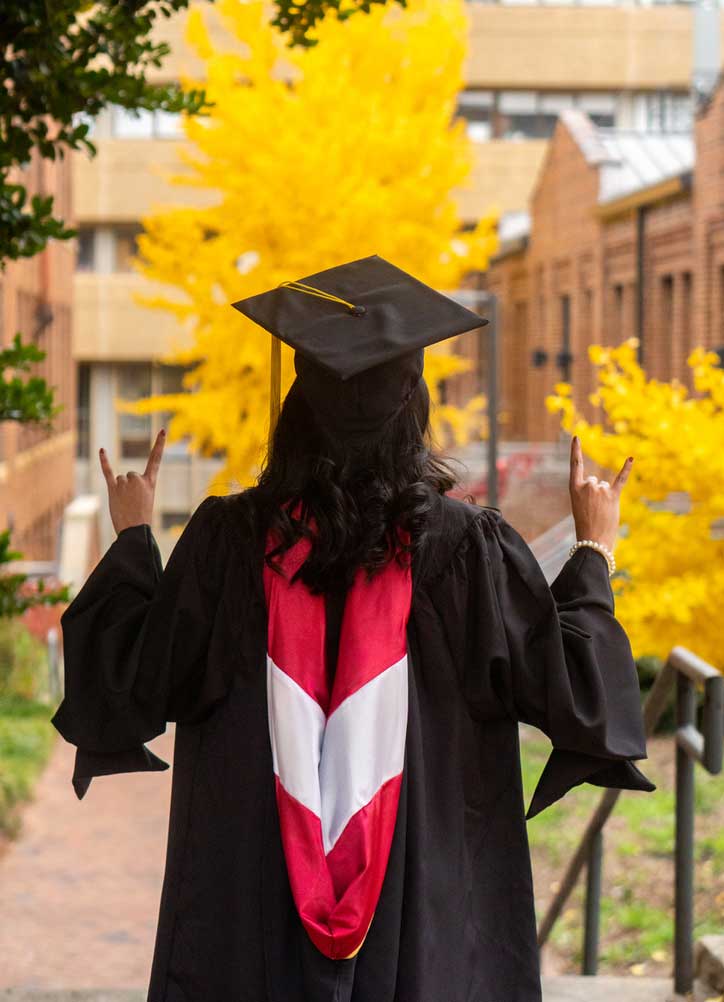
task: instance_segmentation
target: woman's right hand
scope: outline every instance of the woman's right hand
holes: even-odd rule
[[[571,443],[569,488],[577,540],[592,540],[601,543],[613,551],[617,537],[620,515],[620,496],[629,474],[633,461],[633,457],[628,457],[612,485],[592,475],[584,476],[583,457],[579,436],[573,436]]]

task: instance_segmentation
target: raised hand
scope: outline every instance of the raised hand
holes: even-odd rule
[[[151,524],[156,482],[165,443],[165,430],[161,429],[157,436],[151,451],[143,475],[133,471],[114,476],[104,448],[99,449],[100,464],[108,489],[109,508],[113,525],[117,533],[128,527],[145,523]]]
[[[613,551],[617,536],[620,516],[620,496],[629,475],[634,457],[628,457],[612,484],[593,475],[584,476],[583,456],[579,437],[574,435],[571,443],[569,488],[577,540],[593,540],[603,544]]]

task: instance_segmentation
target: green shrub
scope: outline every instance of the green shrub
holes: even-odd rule
[[[52,710],[48,700],[48,674],[46,646],[29,631],[20,618],[0,618],[0,832],[11,837],[16,837],[20,829],[20,815],[17,808],[20,803],[31,798],[34,785],[50,754],[56,734],[50,722]]]
[[[29,700],[41,700],[47,697],[48,681],[47,657],[46,646],[30,632],[19,618],[0,618],[0,697],[17,696]]]
[[[50,755],[56,735],[50,720],[53,711],[49,706],[16,696],[0,697],[0,831],[11,836],[17,835],[20,825],[19,818],[16,808],[20,801],[31,798],[34,785]]]

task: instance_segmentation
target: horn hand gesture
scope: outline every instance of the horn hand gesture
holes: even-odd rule
[[[114,475],[104,449],[99,450],[100,464],[107,486],[111,519],[116,533],[120,533],[124,528],[145,523],[151,524],[157,474],[160,466],[165,440],[165,430],[161,429],[157,436],[151,451],[143,475],[131,470],[126,474]]]
[[[583,457],[579,436],[574,436],[571,443],[569,488],[577,540],[595,540],[613,551],[618,532],[620,513],[619,505],[621,492],[628,478],[634,457],[628,457],[612,484],[593,475],[584,476]]]

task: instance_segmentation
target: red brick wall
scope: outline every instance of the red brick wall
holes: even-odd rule
[[[7,348],[17,331],[23,335],[23,342],[31,341],[43,312],[50,310],[52,321],[38,334],[35,344],[47,354],[44,360],[32,366],[31,374],[45,378],[55,389],[55,403],[64,405],[50,429],[8,421],[0,424],[0,528],[12,527],[11,545],[27,559],[55,559],[58,528],[64,507],[74,497],[75,375],[72,353],[72,301],[74,258],[72,242],[55,241],[40,255],[7,264],[5,272],[0,275],[0,345]],[[52,163],[35,159],[18,179],[33,193],[54,194],[56,214],[72,223],[70,166],[67,159]]]
[[[568,297],[570,313],[570,374],[576,402],[590,418],[597,416],[587,398],[593,387],[594,370],[588,359],[587,347],[594,343],[614,345],[637,334],[636,209],[614,218],[602,218],[596,213],[599,167],[588,162],[564,122],[559,120],[530,202],[531,230],[527,247],[494,260],[485,276],[485,286],[499,297],[501,354],[501,431],[511,440],[555,440],[559,434],[559,418],[546,412],[544,399],[564,373],[558,363],[563,341],[563,297]],[[724,88],[720,87],[696,123],[697,160],[691,190],[648,205],[645,212],[643,361],[648,374],[659,379],[679,378],[691,385],[686,358],[695,345],[724,346]],[[545,362],[536,368],[531,359],[535,350],[545,354]]]
[[[696,162],[693,184],[691,212],[693,227],[693,298],[692,325],[695,341],[709,347],[724,346],[724,215],[724,88],[720,84],[707,107],[695,122]]]

